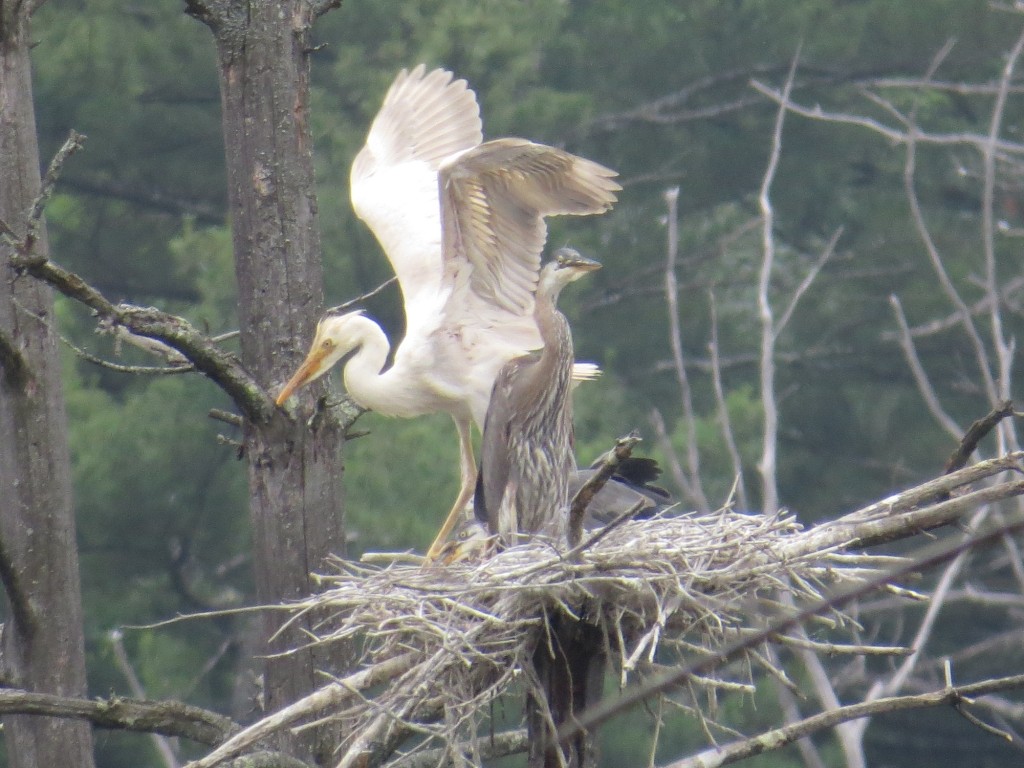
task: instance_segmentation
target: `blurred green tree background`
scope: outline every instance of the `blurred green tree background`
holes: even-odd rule
[[[577,390],[577,444],[580,463],[588,462],[635,426],[647,437],[646,450],[668,464],[651,428],[651,412],[659,410],[677,452],[696,438],[711,503],[723,502],[734,479],[720,433],[708,365],[711,291],[714,295],[724,388],[754,507],[761,422],[756,363],[757,191],[766,166],[776,105],[749,86],[753,78],[777,88],[800,50],[795,96],[800,103],[885,119],[884,110],[863,98],[862,85],[883,78],[920,78],[948,39],[957,39],[937,76],[948,82],[989,82],[996,78],[1024,20],[979,0],[723,1],[606,0],[382,0],[347,3],[318,22],[313,108],[328,300],[332,305],[369,291],[391,275],[378,245],[348,204],[348,168],[395,72],[421,62],[450,68],[477,90],[487,137],[514,135],[559,145],[619,170],[624,188],[614,212],[599,218],[551,221],[551,245],[570,244],[604,262],[605,268],[567,292],[562,306],[573,324],[578,358],[601,363],[604,378]],[[43,156],[51,155],[72,128],[89,135],[88,148],[68,165],[47,216],[55,260],[78,272],[115,299],[160,306],[218,334],[236,328],[214,49],[207,30],[184,14],[179,0],[50,0],[35,17],[35,75]],[[912,224],[902,181],[904,153],[868,130],[788,117],[774,195],[779,253],[774,285],[788,297],[841,226],[836,253],[813,283],[779,342],[781,500],[805,522],[831,517],[940,471],[954,444],[931,419],[893,337],[889,295],[898,294],[913,325],[950,315]],[[108,632],[193,611],[245,605],[250,599],[245,481],[231,427],[206,416],[227,400],[198,376],[129,376],[90,364],[67,349],[66,364],[91,682],[95,695],[127,691]],[[350,553],[425,547],[457,491],[457,443],[449,418],[390,420],[369,413],[356,425],[370,432],[345,446]],[[180,697],[244,717],[256,695],[242,670],[246,619],[223,618],[125,632],[125,648],[150,697]],[[968,150],[921,149],[916,183],[929,225],[968,301],[983,295],[969,280],[981,272],[978,161]],[[988,410],[965,338],[953,330],[921,339],[921,356],[948,410],[965,425]],[[689,435],[671,360],[664,285],[666,188],[681,187],[678,276],[682,334],[698,422]],[[917,104],[918,120],[931,131],[986,133],[992,96],[934,89]],[[59,303],[61,327],[69,342],[121,363],[149,364],[153,361],[100,335],[79,307]],[[147,740],[113,733],[98,737],[99,765],[157,764]],[[605,751],[608,766],[645,752],[644,724],[616,730]],[[400,296],[393,287],[366,303],[396,341],[404,330]],[[1008,230],[1021,225],[1024,184],[1007,172],[998,191]],[[693,718],[678,717],[663,747],[666,756],[702,739]],[[889,765],[917,765],[931,753],[908,740],[902,753],[882,734]],[[1023,271],[1011,237],[999,242],[1007,282]],[[731,705],[755,723],[772,704],[737,699]],[[1006,126],[1017,131],[1023,107],[1016,92],[1007,105]],[[1008,335],[1024,331],[1018,292]],[[794,754],[765,757],[761,765],[796,765]],[[909,109],[908,91],[890,90],[894,105]]]

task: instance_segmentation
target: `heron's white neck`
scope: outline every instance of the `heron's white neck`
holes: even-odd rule
[[[345,388],[354,400],[362,406],[386,416],[412,417],[424,413],[423,405],[416,396],[416,391],[410,387],[407,378],[393,375],[394,368],[382,373],[390,350],[390,345],[386,335],[377,323],[363,316],[352,318],[352,336],[356,352],[346,363],[343,373]]]

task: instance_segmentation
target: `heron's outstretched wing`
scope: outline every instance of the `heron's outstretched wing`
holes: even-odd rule
[[[442,245],[446,282],[453,288],[445,311],[448,322],[457,322],[460,315],[486,316],[489,309],[522,317],[532,315],[534,293],[547,232],[544,216],[564,214],[580,215],[602,213],[614,204],[619,186],[614,180],[616,173],[596,163],[561,150],[520,139],[502,139],[485,142],[441,163],[439,189],[441,208]]]
[[[358,216],[370,226],[387,255],[398,278],[407,304],[424,290],[439,288],[443,273],[440,251],[441,226],[437,186],[438,169],[446,158],[475,146],[482,140],[481,121],[475,95],[464,80],[453,80],[453,74],[439,68],[428,73],[422,64],[411,71],[402,70],[392,84],[370,129],[364,146],[354,160],[350,176],[352,204]]]

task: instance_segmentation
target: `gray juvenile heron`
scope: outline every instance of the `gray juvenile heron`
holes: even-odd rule
[[[615,473],[587,505],[583,528],[593,531],[605,526],[636,506],[641,505],[633,519],[651,518],[662,513],[674,504],[673,498],[666,490],[654,484],[662,471],[654,459],[643,457],[629,457],[621,462]],[[488,529],[486,520],[479,520],[474,516],[461,520],[442,550],[439,559],[445,564],[481,558],[494,538]],[[593,468],[576,469],[570,476],[568,494],[570,501],[597,470]]]
[[[452,80],[452,73],[440,69],[427,73],[422,64],[410,72],[403,70],[392,84],[351,169],[351,199],[356,212],[373,230],[397,275],[404,301],[407,332],[386,371],[390,343],[379,325],[359,312],[322,318],[307,357],[276,398],[279,406],[298,388],[320,376],[355,349],[344,369],[345,388],[358,404],[387,416],[408,417],[443,411],[454,419],[460,440],[461,492],[427,556],[433,559],[473,492],[476,470],[471,440],[472,423],[482,428],[495,377],[506,361],[544,344],[534,317],[534,296],[546,234],[545,216],[598,214],[608,210],[616,199],[615,173],[598,164],[551,147],[511,138],[483,142],[477,99],[464,80]],[[594,366],[579,369],[582,379],[593,374]]]
[[[555,306],[563,286],[600,267],[599,263],[581,256],[573,250],[564,248],[541,270],[536,296],[535,316],[544,344],[542,351],[518,357],[505,364],[497,375],[486,417],[481,446],[481,461],[474,499],[474,514],[509,545],[521,534],[541,534],[564,540],[569,478],[574,470],[571,382],[573,347],[569,323]]]

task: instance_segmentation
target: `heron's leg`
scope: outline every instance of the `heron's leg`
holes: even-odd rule
[[[461,488],[457,498],[452,508],[430,547],[426,556],[427,561],[432,561],[437,558],[448,537],[458,522],[475,490],[477,472],[472,445],[472,422],[468,419],[454,418],[458,432],[460,447]]]

